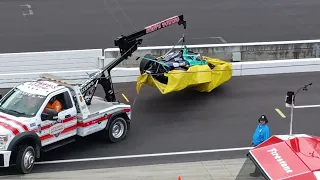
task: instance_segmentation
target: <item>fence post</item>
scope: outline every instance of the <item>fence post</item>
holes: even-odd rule
[[[318,58],[319,58],[320,54],[320,48],[319,44],[316,44],[315,47],[315,57]]]
[[[240,46],[238,47],[234,47],[232,53],[232,61],[230,62],[239,62],[243,59],[241,58],[242,56],[241,51],[241,47]]]

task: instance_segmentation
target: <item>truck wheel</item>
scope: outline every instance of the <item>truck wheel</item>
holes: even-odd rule
[[[17,155],[16,163],[16,167],[19,173],[25,174],[29,173],[33,169],[35,161],[35,151],[33,147],[32,146],[28,146],[24,145],[24,146],[19,147]]]
[[[108,131],[108,140],[111,142],[115,143],[120,141],[123,140],[127,133],[127,124],[125,119],[121,117],[116,117],[116,118],[112,120],[109,126]]]

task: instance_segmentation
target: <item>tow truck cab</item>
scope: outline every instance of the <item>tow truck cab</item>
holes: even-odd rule
[[[14,163],[20,173],[29,173],[33,167],[36,158],[39,158],[42,151],[48,151],[75,141],[75,136],[79,136],[83,137],[98,132],[103,136],[107,137],[110,142],[119,142],[126,136],[127,132],[130,128],[131,114],[130,106],[119,102],[108,102],[99,97],[93,96],[91,104],[87,105],[81,94],[78,86],[43,79],[35,81],[23,83],[10,90],[0,101],[0,167],[7,167]],[[62,108],[60,112],[46,108],[47,105],[51,99],[56,99],[62,104]]]

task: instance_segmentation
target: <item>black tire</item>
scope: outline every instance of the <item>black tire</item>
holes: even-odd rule
[[[18,149],[16,160],[16,168],[18,172],[18,173],[22,174],[26,174],[30,173],[34,166],[35,158],[35,151],[33,147],[32,146],[22,145],[24,146],[20,146]],[[27,159],[28,163],[28,167],[27,167],[24,165],[26,156],[30,156]]]
[[[140,64],[140,74],[142,74],[150,67],[153,62],[149,60],[148,59],[154,59],[156,58],[150,54],[147,54],[141,59]],[[149,58],[147,59],[146,59],[144,58]]]
[[[108,125],[107,134],[108,141],[113,142],[111,143],[116,143],[122,141],[125,137],[127,133],[128,127],[127,128],[127,123],[125,119],[121,117],[115,117],[115,118],[111,120],[109,127]],[[117,132],[120,134],[115,134],[113,133],[116,128],[120,128],[119,131],[121,132]],[[116,131],[115,133],[117,133]]]
[[[147,70],[149,69],[153,75],[151,76],[161,83],[166,84],[168,83],[168,78],[161,73],[164,73],[168,71],[161,66],[160,66],[156,63],[152,61],[148,60],[148,59],[155,59],[155,56],[153,56],[150,54],[146,54],[142,59],[140,62],[140,74],[142,74]],[[145,58],[149,58],[147,59],[143,59]]]

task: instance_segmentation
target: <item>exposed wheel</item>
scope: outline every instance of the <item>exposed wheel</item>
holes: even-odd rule
[[[127,123],[125,119],[121,117],[115,117],[111,122],[108,129],[108,140],[111,142],[115,143],[120,141],[124,139],[127,133]]]
[[[158,81],[164,84],[167,84],[168,80],[168,78],[166,76],[162,75],[168,71],[165,69],[159,64],[155,62],[148,60],[149,59],[155,59],[155,57],[150,54],[146,54],[142,59],[140,62],[140,74],[143,74],[146,70],[150,70],[152,74],[152,77],[156,79]],[[145,59],[146,58],[148,59]]]
[[[16,162],[16,167],[19,173],[25,174],[29,173],[33,169],[35,161],[35,151],[33,147],[32,146],[22,145],[24,146],[20,146],[17,153]]]
[[[146,54],[141,60],[140,63],[140,74],[143,74],[149,67],[150,69],[150,67],[153,62],[149,60],[148,59],[154,59],[155,57],[150,54]],[[145,59],[146,57],[147,59]]]

